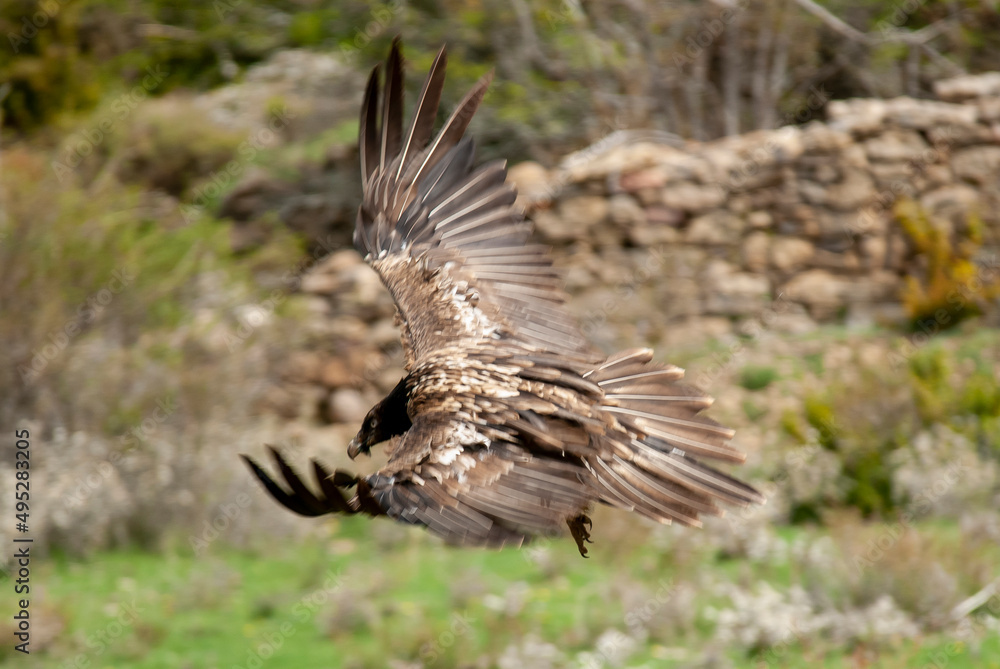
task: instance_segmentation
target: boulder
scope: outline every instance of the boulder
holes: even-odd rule
[[[584,232],[606,221],[609,213],[609,203],[605,197],[593,195],[581,195],[562,200],[558,207],[560,217],[568,224],[580,229]]]
[[[775,239],[770,249],[770,264],[780,271],[787,272],[795,270],[806,265],[812,257],[815,251],[813,244],[803,239],[783,237]]]
[[[926,193],[920,198],[920,205],[933,215],[948,220],[955,224],[965,220],[971,212],[975,211],[980,203],[980,196],[978,191],[970,186],[962,184],[951,184]]]
[[[824,249],[816,249],[808,263],[809,267],[831,270],[842,273],[852,272],[860,269],[861,264],[857,256],[854,251],[848,249],[837,251],[832,251]]]
[[[666,184],[669,176],[666,170],[658,166],[643,170],[631,172],[622,175],[619,180],[619,185],[622,190],[631,193],[641,190],[648,189],[656,189],[660,188]]]
[[[899,161],[919,161],[930,148],[917,132],[910,130],[890,130],[864,142],[864,147],[869,160],[886,162]]]
[[[774,222],[770,213],[766,211],[757,210],[749,213],[746,217],[747,224],[750,228],[759,230],[771,228]]]
[[[913,163],[899,161],[895,162],[878,162],[870,164],[870,171],[874,178],[877,185],[880,190],[890,190],[894,184],[905,182],[909,182],[913,176],[915,171]]]
[[[662,332],[657,347],[667,350],[686,347],[690,346],[692,342],[706,341],[722,338],[731,333],[733,328],[731,320],[726,317],[718,317],[705,316],[686,319],[671,324],[669,328]],[[689,374],[686,378],[688,383],[698,383],[699,378],[695,370],[689,370]]]
[[[845,299],[849,293],[849,283],[842,277],[838,277],[823,269],[811,269],[797,275],[781,288],[781,293],[788,299],[806,306],[813,318],[820,320],[828,320],[837,315],[838,310],[845,306]]]
[[[816,330],[818,326],[801,304],[792,303],[785,299],[786,296],[782,296],[777,299],[763,312],[760,321],[764,327],[775,332],[797,335],[803,335]]]
[[[936,96],[943,100],[952,101],[963,101],[971,98],[994,97],[1000,97],[1000,72],[988,72],[982,74],[966,75],[938,81],[934,83],[934,91]]]
[[[686,217],[683,211],[658,205],[645,208],[645,218],[648,223],[663,226],[678,227],[685,221]]]
[[[517,189],[517,204],[526,209],[550,202],[555,193],[555,189],[550,172],[537,162],[527,161],[514,165],[508,169],[508,179]]]
[[[399,328],[395,323],[393,318],[381,318],[372,325],[369,342],[377,347],[386,348],[394,346],[398,344],[400,340],[400,333]]]
[[[303,276],[299,287],[301,291],[307,293],[328,295],[335,292],[340,283],[337,275],[320,271],[312,271]]]
[[[881,99],[851,99],[849,100],[833,100],[828,103],[826,110],[829,125],[833,130],[849,133],[856,137],[872,135],[882,129],[886,113],[886,101]]]
[[[541,210],[533,213],[532,217],[534,221],[537,234],[547,241],[556,243],[572,241],[583,238],[587,231],[580,226],[573,224],[552,210]]]
[[[771,243],[770,236],[766,233],[760,231],[756,231],[748,235],[744,240],[741,252],[744,268],[752,272],[761,273],[765,272],[768,266],[769,258],[769,251]]]
[[[771,298],[770,281],[764,276],[740,271],[725,261],[712,260],[703,274],[704,300],[706,314],[728,316],[749,315],[760,311]]]
[[[641,206],[636,202],[634,198],[628,195],[619,194],[611,197],[608,201],[608,214],[612,222],[619,226],[626,228],[644,225],[646,221],[646,216]]]
[[[886,262],[888,246],[885,236],[865,236],[861,241],[861,249],[865,267],[867,269],[883,268]]]
[[[360,423],[364,418],[370,408],[361,393],[354,389],[343,388],[332,391],[327,402],[327,407],[329,422],[355,424]]]
[[[1000,179],[1000,146],[978,146],[963,149],[955,153],[952,161],[953,169],[957,177],[982,186],[994,186]]]
[[[867,172],[859,169],[847,169],[841,181],[827,185],[825,203],[830,208],[842,211],[852,211],[862,206],[872,199],[876,195],[873,181]]]
[[[719,210],[694,218],[685,232],[685,241],[694,244],[707,244],[711,245],[736,244],[739,240],[742,234],[744,223],[742,219],[724,210]]]
[[[883,270],[877,271],[870,276],[858,277],[848,277],[835,275],[825,269],[810,269],[795,276],[781,288],[781,292],[787,299],[804,305],[815,320],[829,320],[835,318],[850,303],[872,303],[897,299],[901,281],[894,272]]]
[[[843,131],[839,131],[826,124],[814,121],[806,125],[802,133],[802,138],[805,155],[814,155],[840,151],[851,143],[851,136]]]
[[[976,118],[975,107],[968,105],[954,104],[931,100],[919,100],[907,97],[900,97],[888,101],[886,116],[887,120],[902,127],[924,130],[942,126],[967,126],[975,123]]]
[[[319,380],[325,387],[332,388],[337,388],[352,385],[356,380],[343,360],[336,358],[331,358],[323,365],[320,371]]]
[[[627,231],[627,236],[629,240],[633,245],[644,248],[676,243],[680,239],[681,233],[674,227],[660,223],[649,223],[649,224],[634,226]]]
[[[281,374],[283,378],[292,383],[311,383],[319,380],[324,361],[320,353],[313,351],[293,351],[286,357]]]
[[[667,185],[661,192],[661,203],[667,207],[681,210],[692,213],[701,213],[717,207],[723,204],[727,196],[727,191],[717,184],[705,185],[684,182]]]
[[[878,207],[870,208],[865,207],[848,212],[831,211],[821,208],[815,208],[816,218],[815,236],[817,240],[817,244],[828,250],[842,250],[850,245],[852,238],[856,235],[874,232],[880,229],[884,218],[878,216]]]
[[[926,131],[927,137],[934,147],[934,151],[930,152],[932,156],[936,153],[942,155],[956,148],[968,146],[995,143],[1000,140],[1000,131],[985,124],[974,123],[933,126]]]
[[[1000,121],[1000,97],[996,97],[979,100],[977,105],[978,113],[978,117],[981,122],[993,122]]]

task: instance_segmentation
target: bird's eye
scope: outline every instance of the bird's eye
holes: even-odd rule
[[[369,427],[373,429],[377,427],[378,421],[378,419],[374,417],[370,419],[369,423]]]

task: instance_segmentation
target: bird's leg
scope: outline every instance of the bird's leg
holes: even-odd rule
[[[590,539],[590,530],[592,527],[592,521],[586,514],[581,514],[566,521],[572,536],[576,542],[581,555],[585,558],[587,557],[587,550],[584,543],[593,543]]]

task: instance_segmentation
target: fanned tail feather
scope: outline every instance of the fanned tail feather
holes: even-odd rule
[[[635,349],[616,354],[583,377],[601,387],[606,396],[602,408],[637,437],[628,444],[630,457],[615,456],[590,461],[591,470],[607,493],[604,502],[633,510],[662,523],[676,521],[686,525],[700,526],[699,514],[722,515],[717,502],[743,507],[765,501],[763,496],[748,484],[699,462],[691,455],[741,463],[746,456],[727,444],[734,432],[699,413],[712,404],[711,398],[694,388],[682,384],[683,370],[678,367],[653,363],[650,349]]]

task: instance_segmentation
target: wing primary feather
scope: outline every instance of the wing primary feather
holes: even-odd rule
[[[613,459],[620,467],[620,471],[625,478],[632,479],[633,484],[645,486],[650,490],[674,503],[689,507],[695,511],[712,515],[719,515],[721,510],[696,492],[689,490],[685,491],[690,494],[686,496],[677,491],[672,490],[653,477],[645,473],[640,469],[627,462],[617,455],[613,455]],[[690,495],[700,497],[698,499]]]
[[[460,209],[439,220],[436,224],[437,230],[444,230],[457,221],[481,208],[492,206],[501,206],[510,205],[516,198],[516,193],[510,187],[494,189]],[[460,233],[461,228],[448,231],[441,236],[445,237]],[[436,213],[431,211],[432,216]]]
[[[475,152],[475,145],[472,137],[463,137],[431,168],[422,176],[420,181],[414,180],[414,184],[418,191],[419,199],[428,206],[436,202],[439,197],[450,192],[450,187],[461,181],[473,167]]]
[[[283,506],[291,511],[300,515],[309,516],[315,515],[295,500],[284,490],[273,481],[254,461],[242,453],[240,456],[271,496]]]
[[[297,514],[311,517],[321,515],[325,512],[319,509],[296,496],[289,493],[280,486],[259,466],[251,459],[245,455],[240,455],[257,478],[272,497],[286,508]]]
[[[708,419],[696,420],[688,420],[657,414],[620,407],[606,407],[607,410],[615,413],[642,418],[647,420],[681,426],[716,434],[720,435],[727,439],[731,439],[735,435],[735,431],[729,428],[709,422]]]
[[[597,463],[611,476],[624,494],[635,498],[642,505],[636,506],[637,511],[659,522],[663,522],[675,519],[689,526],[701,527],[702,523],[698,518],[683,513],[678,510],[662,505],[634,486],[622,475],[602,460]]]
[[[468,232],[482,226],[494,227],[505,219],[510,219],[511,213],[500,207],[485,212],[441,234],[441,240],[447,243],[450,242],[449,237]]]
[[[498,175],[497,170],[504,170],[503,161],[495,161],[477,169],[475,173],[459,188],[453,190],[449,195],[439,202],[437,202],[430,212],[432,217],[437,215],[439,211],[452,202],[460,198],[468,192],[474,189],[491,177],[495,179]],[[442,227],[445,223],[439,223],[437,227]],[[500,183],[504,183],[501,179]]]
[[[674,433],[670,433],[652,426],[648,426],[643,429],[652,436],[657,437],[672,447],[676,444],[683,445],[686,450],[709,457],[727,460],[732,462],[741,463],[746,460],[746,454],[731,448],[715,445],[681,436]]]
[[[414,178],[414,183],[419,183],[425,172],[436,164],[450,148],[456,144],[462,137],[476,111],[481,103],[492,80],[494,72],[490,71],[469,91],[460,103],[437,136]]]
[[[388,163],[399,153],[402,135],[403,95],[402,68],[402,62],[399,37],[395,37],[393,41],[387,65],[385,92],[383,103],[382,138],[380,160],[380,170],[386,170]]]
[[[706,406],[712,403],[704,396],[678,395],[635,394],[623,393],[615,393],[613,392],[606,395],[609,399],[628,400],[665,401],[673,402],[704,403]]]
[[[378,84],[380,65],[376,65],[369,76],[361,108],[359,135],[361,167],[364,190],[368,190],[370,179],[378,164],[379,158],[379,144],[377,123],[379,99]]]
[[[283,459],[277,449],[271,447],[272,456],[286,482],[290,487],[294,497],[300,500],[304,505],[313,510],[318,515],[329,511],[329,508],[303,483],[301,479],[291,466]]]
[[[647,363],[652,359],[652,350],[647,348],[642,348],[625,351],[610,357],[601,365],[592,371],[601,371],[615,365],[619,365],[630,360],[638,359],[640,362]]]
[[[444,84],[447,64],[447,57],[446,48],[442,46],[434,60],[417,102],[415,115],[406,140],[403,146],[403,151],[396,174],[396,180],[400,179],[411,152],[418,151],[424,148],[430,139],[439,106]]]

